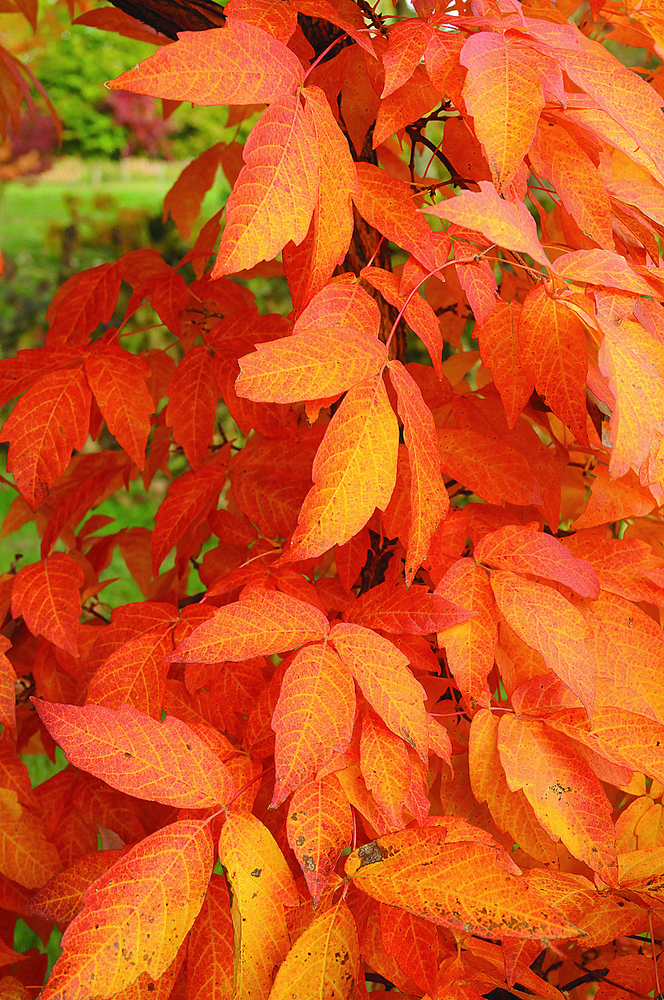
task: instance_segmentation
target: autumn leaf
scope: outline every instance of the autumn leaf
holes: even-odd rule
[[[408,658],[386,639],[363,626],[347,623],[338,623],[331,629],[330,638],[343,662],[347,664],[368,702],[392,732],[406,740],[418,753],[422,760],[427,761],[428,741],[428,725],[423,703],[425,691],[407,668]]]
[[[182,32],[177,43],[166,46],[134,68],[107,84],[111,89],[124,90],[174,100],[183,100],[202,105],[266,103],[288,94],[302,81],[303,73],[299,60],[286,46],[259,27],[229,16],[223,28],[199,32]],[[201,65],[206,66],[206,71],[201,72]]]
[[[535,523],[527,525],[509,525],[484,536],[475,548],[474,555],[477,562],[483,562],[507,570],[541,576],[557,581],[569,587],[581,596],[595,598],[599,596],[599,580],[591,564],[586,560],[574,557],[562,543],[551,535],[538,531]]]
[[[259,261],[273,257],[291,240],[297,244],[305,238],[316,202],[320,180],[320,156],[311,112],[307,104],[303,108],[298,95],[288,95],[279,98],[272,103],[250,135],[244,148],[245,163],[226,205],[226,227],[223,233],[216,262],[211,274],[213,279],[251,267]]]
[[[539,264],[550,265],[538,238],[534,220],[524,205],[508,202],[500,198],[494,184],[481,180],[479,192],[464,191],[454,198],[423,209],[427,213],[480,233],[491,242],[510,250],[528,254]]]
[[[77,657],[78,651],[79,618],[81,611],[80,589],[84,581],[84,574],[80,567],[69,555],[59,552],[40,562],[24,567],[17,575],[12,592],[12,612],[15,617],[21,614],[33,635],[42,635],[57,646]]]
[[[584,861],[610,885],[617,885],[617,863],[615,849],[615,832],[611,819],[611,806],[601,785],[571,741],[554,738],[541,720],[520,720],[511,715],[504,715],[499,722],[498,747],[507,782],[511,790],[523,789],[543,828],[554,838],[560,838],[573,855]]]
[[[420,635],[442,630],[471,616],[472,612],[452,604],[439,594],[431,594],[426,587],[415,585],[407,591],[386,582],[375,587],[352,603],[344,614],[344,619],[365,627],[397,634],[404,633]]]
[[[431,540],[438,526],[444,519],[449,508],[449,498],[444,486],[436,442],[435,429],[430,410],[425,405],[418,387],[407,369],[396,360],[388,367],[390,379],[397,393],[399,415],[404,425],[404,439],[408,450],[411,475],[411,518],[408,537],[406,577],[406,586],[410,585],[430,546]]]
[[[168,390],[169,400],[166,417],[167,424],[172,427],[175,440],[183,449],[193,469],[198,469],[212,440],[219,391],[216,383],[212,358],[206,347],[198,345],[192,348],[181,361],[169,382]]]
[[[498,637],[496,608],[488,576],[485,570],[472,559],[460,559],[451,566],[436,588],[436,593],[443,598],[453,594],[473,614],[465,621],[437,628],[439,645],[445,649],[448,664],[461,691],[470,701],[471,706],[475,702],[486,703],[488,691],[487,678],[493,666],[495,649]]]
[[[43,823],[19,802],[16,791],[0,787],[0,872],[21,885],[31,888],[40,887],[60,870],[62,865],[55,845],[45,838]]]
[[[545,103],[538,57],[533,51],[508,41],[496,33],[480,32],[469,37],[460,53],[460,62],[469,69],[462,94],[469,112],[473,116],[475,131],[485,150],[496,188],[500,193],[509,185],[532,142],[540,115]]]
[[[136,845],[103,876],[89,887],[83,897],[83,909],[68,927],[62,941],[63,953],[56,963],[43,996],[49,1000],[64,1000],[69,997],[92,998],[99,997],[110,998],[133,982],[145,971],[158,978],[169,967],[201,907],[214,862],[212,841],[206,820],[182,820],[158,831]]]
[[[237,394],[256,401],[283,403],[335,396],[380,373],[387,359],[387,352],[383,344],[355,331],[350,327],[336,326],[325,329],[309,328],[284,339],[257,345],[257,352],[239,358],[241,373],[236,383]]]
[[[231,993],[233,986],[233,930],[228,886],[223,876],[212,874],[201,909],[192,926],[187,961],[187,988],[193,1000],[216,1000]]]
[[[142,470],[145,463],[145,450],[150,430],[150,415],[153,411],[153,403],[145,381],[149,373],[149,368],[143,360],[120,348],[112,346],[90,355],[86,361],[86,373],[93,393],[110,431],[117,439],[120,444]]]
[[[265,996],[271,987],[275,969],[282,964],[290,948],[290,944],[284,909],[285,905],[294,906],[299,900],[291,872],[278,846],[268,829],[252,814],[231,812],[222,830],[219,845],[220,861],[225,867],[233,896],[233,925],[237,928],[235,942],[235,988],[239,996]]]
[[[171,662],[203,662],[214,663],[226,660],[237,661],[258,655],[266,655],[287,650],[311,641],[325,638],[329,628],[327,619],[320,610],[300,600],[279,592],[251,589],[242,600],[218,609],[214,617],[200,626],[178,646],[170,658]]]
[[[594,680],[595,666],[589,642],[591,635],[582,616],[561,594],[549,587],[524,579],[507,570],[491,572],[490,579],[497,605],[507,622],[527,645],[540,652],[548,666],[580,699],[588,711],[592,712],[595,690]]]
[[[302,869],[304,877],[311,894],[314,907],[319,902],[342,850],[348,845],[352,832],[352,815],[349,803],[336,775],[331,773],[318,780],[312,780],[302,785],[293,794],[289,804],[286,824],[288,841]]]
[[[88,437],[91,394],[81,366],[47,373],[23,395],[4,424],[1,439],[10,443],[6,469],[13,473],[20,492],[32,509],[36,510],[47,497],[51,488],[67,467],[73,449],[81,450]]]
[[[398,907],[438,925],[446,925],[467,933],[471,929],[481,936],[500,940],[504,936],[523,938],[562,938],[575,935],[575,928],[551,906],[544,909],[521,878],[495,866],[495,853],[489,846],[476,842],[445,843],[446,835],[444,826],[405,830],[382,836],[354,851],[346,860],[346,873],[362,891],[383,903]],[[492,878],[486,877],[491,868]]]
[[[343,544],[365,525],[376,507],[385,510],[395,485],[398,436],[396,416],[389,403],[382,376],[364,380],[349,390],[330,423],[313,464],[314,485],[302,505],[297,527],[286,556],[289,561],[316,556],[336,544]]]
[[[280,967],[269,995],[271,1000],[290,1000],[294,996],[300,996],[306,999],[321,996],[350,1000],[355,994],[359,957],[359,945],[357,931],[352,913],[341,899],[337,904],[316,918],[297,940]]]
[[[355,713],[355,695],[353,681],[348,669],[333,649],[324,644],[309,645],[298,652],[286,671],[282,682],[280,695],[272,717],[272,727],[276,734],[275,759],[275,788],[271,806],[276,809],[291,792],[299,788],[336,753],[344,753],[350,741]]]
[[[93,705],[80,707],[35,701],[38,713],[74,765],[104,780],[113,787],[141,798],[183,808],[198,808],[227,803],[234,791],[233,781],[227,769],[183,721],[168,715],[162,724],[124,703],[118,711]]]

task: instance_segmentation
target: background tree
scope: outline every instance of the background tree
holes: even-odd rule
[[[4,617],[0,696],[0,883],[5,992],[33,997],[45,960],[10,951],[17,917],[46,939],[53,923],[66,928],[43,998],[355,998],[393,988],[411,997],[602,997],[661,995],[664,752],[663,347],[664,128],[658,9],[480,0],[445,7],[418,0],[413,16],[393,17],[353,0],[228,0],[223,26],[162,37],[156,53],[109,84],[112,89],[206,106],[229,105],[237,124],[262,111],[245,143],[216,144],[187,165],[164,205],[187,240],[220,165],[233,188],[225,208],[208,220],[178,267],[143,249],[70,277],[51,302],[45,345],[1,363],[2,403],[20,396],[3,430],[18,494],[7,517],[10,530],[34,518],[41,533],[41,560],[0,576]],[[116,491],[172,476],[153,527],[120,528],[94,509]],[[128,351],[123,325],[146,300],[172,336],[164,349]],[[101,578],[117,546],[144,599],[108,612]],[[70,765],[33,790],[20,756],[59,744]],[[248,283],[283,275],[293,312],[263,314]],[[95,11],[96,25],[134,36],[148,30],[123,10]],[[123,322],[110,326],[122,281],[132,288]],[[6,83],[8,113],[17,114],[21,91]]]

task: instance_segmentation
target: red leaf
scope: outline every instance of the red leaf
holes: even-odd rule
[[[35,707],[51,734],[62,747],[71,763],[105,781],[113,787],[137,797],[178,807],[195,809],[227,803],[234,792],[233,780],[227,769],[186,724],[169,715],[162,724],[126,704],[121,705],[119,712],[94,705],[79,706],[51,704],[34,699]]]
[[[52,372],[46,375],[21,397],[3,428],[2,439],[10,442],[6,469],[13,472],[19,489],[32,510],[36,510],[44,501],[54,483],[64,472],[71,457],[72,449],[82,449],[88,436],[91,395],[82,366]]]
[[[205,456],[212,439],[219,390],[215,379],[213,362],[208,349],[202,345],[197,345],[186,354],[178,366],[169,383],[168,389],[169,401],[166,417],[167,425],[173,428],[174,439],[183,449],[193,469],[197,469]]]
[[[141,470],[145,463],[145,451],[151,426],[150,417],[154,407],[145,379],[151,374],[149,368],[143,360],[117,347],[111,346],[92,353],[86,360],[86,371],[90,385],[109,430],[116,438],[119,444],[136,463]]]
[[[553,536],[539,531],[535,523],[525,525],[509,525],[484,536],[475,548],[474,557],[477,562],[484,562],[502,569],[544,577],[555,580],[568,586],[583,597],[597,598],[599,594],[599,581],[591,563],[583,559],[570,557],[569,550]]]
[[[471,612],[452,604],[437,594],[431,594],[425,586],[414,585],[407,591],[389,582],[385,582],[373,588],[354,601],[344,613],[344,619],[366,627],[398,634],[403,633],[422,635],[445,629],[470,617]]]
[[[224,876],[212,874],[202,907],[192,927],[187,958],[187,1000],[220,1000],[231,995],[233,990],[233,929],[228,888]]]
[[[89,335],[102,323],[109,323],[115,309],[122,276],[120,263],[112,264],[106,263],[74,275],[59,289],[46,317],[50,320],[48,335],[50,344],[60,341],[64,343],[81,340]]]
[[[221,159],[221,153],[226,147],[226,143],[217,143],[201,154],[184,168],[175,182],[164,197],[163,217],[164,221],[170,216],[184,239],[189,240],[192,226],[198,217],[205,194],[213,185]]]
[[[217,500],[228,474],[228,449],[223,449],[197,471],[186,472],[172,482],[157,512],[152,539],[153,572],[156,578],[163,561],[173,546],[178,543],[188,528],[205,517]]]
[[[22,615],[27,626],[34,635],[43,635],[46,639],[75,656],[79,656],[77,642],[81,602],[80,589],[84,582],[84,574],[78,564],[69,556],[64,553],[55,553],[46,560],[24,567],[16,577],[12,593],[12,613],[14,617]]]

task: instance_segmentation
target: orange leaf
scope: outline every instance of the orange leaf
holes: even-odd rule
[[[499,717],[487,709],[481,709],[474,715],[471,725],[469,743],[469,769],[472,792],[479,803],[485,802],[494,821],[499,829],[506,832],[526,853],[546,865],[558,864],[558,856],[553,840],[540,824],[534,811],[522,788],[512,792],[508,786],[498,750]]]
[[[102,779],[115,788],[141,798],[181,808],[203,808],[228,802],[234,791],[233,781],[226,767],[186,724],[173,716],[167,716],[162,724],[126,704],[122,705],[119,712],[94,705],[78,706],[53,704],[35,700],[35,707],[53,737],[62,747],[69,760],[76,766]]]
[[[320,155],[310,105],[302,106],[298,95],[286,95],[273,102],[251,132],[244,146],[245,163],[226,205],[226,227],[223,233],[216,262],[211,273],[213,279],[254,266],[258,261],[275,257],[291,239],[296,245],[305,238],[316,202],[320,180]]]
[[[224,876],[212,874],[200,913],[196,918],[192,927],[187,959],[187,1000],[223,1000],[233,994],[233,928],[228,888]]]
[[[604,339],[600,348],[599,359],[600,368],[609,381],[610,388],[616,399],[616,406],[610,424],[612,445],[610,471],[612,479],[623,476],[632,465],[639,466],[647,459],[652,447],[658,447],[664,427],[664,353],[660,338],[639,323],[627,319],[619,326],[609,323],[603,325]]]
[[[549,266],[549,262],[539,241],[534,220],[524,205],[505,201],[500,198],[494,185],[487,181],[479,181],[480,192],[465,191],[451,199],[423,209],[423,211],[476,232],[482,233],[489,241],[510,250],[528,254],[538,263]]]
[[[88,436],[91,395],[82,366],[47,373],[23,395],[4,424],[1,440],[10,442],[6,469],[14,474],[18,489],[32,510],[36,510],[46,498],[55,481],[63,474],[71,458],[72,449],[82,450]]]
[[[376,507],[385,510],[395,486],[398,445],[398,426],[381,375],[367,379],[350,389],[330,422],[313,464],[313,485],[302,506],[297,527],[285,558],[289,561],[317,556],[336,544],[344,544],[366,524]]]
[[[599,780],[594,774],[573,742],[560,734],[555,734],[540,720],[520,720],[509,713],[501,717],[498,734],[498,749],[510,791],[523,790],[544,830],[554,839],[561,839],[572,855],[583,861],[609,885],[616,886],[618,873],[615,849],[615,831],[611,818],[612,808]]]
[[[62,939],[63,953],[57,961],[43,994],[44,1000],[56,1000],[69,996],[89,1000],[97,997],[110,998],[133,982],[144,972],[157,979],[169,968],[201,907],[214,862],[213,845],[206,820],[183,820],[160,829],[134,847],[86,891],[83,898],[83,910],[70,924]]]
[[[326,329],[308,328],[291,336],[269,343],[256,345],[256,352],[239,358],[241,373],[236,382],[236,390],[239,395],[255,401],[284,403],[336,396],[364,380],[379,374],[387,361],[387,350],[384,344],[348,326],[334,326]]]
[[[564,303],[553,298],[548,287],[543,282],[529,292],[520,311],[518,334],[522,352],[523,365],[534,372],[536,388],[556,415],[570,427],[579,441],[587,444],[585,383],[588,369],[585,330],[580,320]]]
[[[166,633],[161,629],[135,636],[116,650],[97,670],[88,685],[86,702],[116,710],[120,710],[123,703],[129,704],[138,711],[160,721],[166,679],[169,668],[163,657],[172,650],[172,638],[170,629]]]
[[[479,346],[483,364],[490,369],[496,386],[500,394],[509,427],[514,427],[520,413],[530,398],[534,385],[534,376],[532,371],[526,366],[517,332],[519,317],[521,306],[516,302],[500,302],[496,306],[490,318],[482,325],[476,325],[475,334],[479,340]]]
[[[289,804],[286,825],[288,841],[301,867],[315,907],[324,892],[342,849],[348,846],[352,835],[353,823],[349,803],[336,775],[331,773],[318,780],[309,781],[295,791]]]
[[[443,471],[451,477],[462,483],[487,502],[499,505],[504,501],[515,504],[526,505],[541,503],[539,487],[525,457],[505,442],[489,438],[474,430],[439,428],[437,434]]]
[[[659,781],[664,781],[664,726],[655,720],[627,710],[622,706],[600,706],[593,716],[592,728],[580,714],[580,710],[564,710],[546,719],[548,725],[585,745],[615,763],[643,773]]]
[[[315,918],[294,944],[279,969],[269,996],[271,1000],[290,1000],[295,997],[305,1000],[327,997],[337,1000],[352,1000],[356,995],[357,977],[363,966],[359,964],[360,953],[357,930],[353,916],[342,899],[337,904]]]
[[[469,113],[473,116],[475,132],[483,147],[492,172],[493,181],[499,193],[508,187],[530,146],[545,102],[537,52],[509,41],[501,34],[490,32],[479,32],[469,37],[460,54],[460,62],[469,69],[462,93]]]
[[[144,468],[146,446],[151,427],[150,415],[155,409],[145,380],[150,374],[149,366],[140,358],[118,347],[110,346],[90,354],[86,361],[86,373],[92,390],[109,429],[120,445],[136,463],[140,469]]]
[[[79,656],[77,642],[81,604],[80,589],[84,582],[84,574],[78,564],[69,556],[64,553],[55,553],[45,560],[25,567],[17,574],[12,592],[12,616],[22,615],[29,630],[35,635],[43,635],[46,639],[75,656]]]
[[[414,205],[409,186],[401,181],[389,176],[385,171],[370,163],[357,162],[357,170],[362,192],[354,200],[358,210],[364,219],[387,238],[411,253],[430,270],[434,270],[445,261],[437,259],[431,230]]]
[[[207,347],[197,344],[185,355],[170,380],[168,388],[169,401],[166,416],[167,425],[173,428],[174,439],[183,449],[192,469],[197,469],[205,456],[212,439],[219,392],[215,378],[213,362]]]
[[[234,924],[238,928],[235,949],[235,995],[239,997],[266,997],[270,989],[275,970],[282,964],[289,950],[290,945],[284,910],[285,905],[294,906],[298,901],[298,894],[289,868],[272,834],[256,817],[248,813],[231,812],[222,830],[219,843],[219,858],[226,870],[233,898]]]
[[[442,630],[468,618],[472,612],[451,603],[440,594],[431,594],[427,588],[417,584],[406,590],[387,581],[371,589],[351,603],[344,613],[344,620],[369,628],[398,634],[403,633],[423,635]]]
[[[521,938],[561,938],[574,936],[575,928],[551,907],[543,908],[535,894],[529,890],[524,880],[504,869],[497,860],[495,849],[479,842],[463,841],[447,844],[445,827],[434,826],[404,830],[382,836],[353,852],[346,861],[346,873],[360,890],[383,903],[403,909],[432,923],[493,939],[505,936]]]
[[[208,106],[224,104],[248,104],[272,102],[294,90],[303,80],[303,70],[299,59],[285,45],[259,27],[229,16],[223,28],[180,33],[178,41],[159,50],[137,66],[106,84],[109,88]]]
[[[102,875],[119,860],[123,853],[123,849],[114,849],[83,855],[77,858],[71,867],[50,879],[30,901],[30,913],[45,919],[68,924],[82,910],[82,898],[89,885]]]
[[[474,556],[475,560],[503,569],[544,577],[564,584],[583,597],[597,598],[599,594],[599,580],[590,562],[585,559],[573,557],[568,548],[551,535],[539,531],[536,522],[526,525],[508,525],[484,536],[475,547]]]
[[[408,451],[411,476],[410,489],[411,514],[406,557],[406,585],[410,586],[418,569],[428,553],[432,537],[440,523],[444,520],[449,509],[449,498],[444,485],[433,416],[423,399],[420,389],[410,373],[398,360],[389,364],[389,375],[396,392],[398,413],[404,425],[404,438]]]
[[[356,624],[338,623],[331,629],[330,638],[342,660],[346,663],[359,685],[366,699],[392,732],[406,740],[417,752],[424,762],[428,760],[428,724],[424,705],[425,691],[409,670],[407,657],[385,638],[370,630]]]
[[[420,62],[434,31],[433,26],[418,19],[407,20],[393,24],[389,36],[387,50],[382,58],[385,70],[385,84],[380,97],[384,98],[398,89],[409,80],[413,72]]]
[[[392,305],[401,310],[405,305],[404,314],[407,323],[422,341],[427,349],[437,376],[443,379],[442,363],[443,341],[439,320],[429,303],[416,292],[408,301],[409,296],[400,291],[399,280],[396,275],[377,267],[364,267],[359,275],[370,283]]]
[[[509,625],[527,645],[541,653],[547,665],[582,702],[588,711],[592,711],[595,694],[594,676],[596,667],[589,643],[591,632],[579,611],[556,591],[549,587],[521,578],[509,571],[501,570],[491,572],[491,584],[498,607]]]
[[[326,97],[319,88],[309,86],[303,92],[305,102],[311,114],[320,152],[320,184],[317,202],[309,231],[310,243],[306,271],[303,276],[303,286],[300,290],[300,301],[307,303],[312,295],[323,287],[332,275],[337,265],[342,262],[352,237],[354,222],[351,197],[359,192],[356,166],[351,156],[347,141],[335,120]]]
[[[436,925],[408,912],[380,903],[380,916],[382,940],[386,953],[394,957],[403,972],[432,996],[436,995],[436,979],[438,968],[439,942]]]
[[[445,651],[448,664],[461,691],[472,706],[477,702],[486,704],[488,696],[487,678],[493,667],[495,649],[497,642],[497,616],[494,598],[486,571],[471,559],[459,559],[451,566],[436,588],[436,593],[448,598],[452,596],[476,615],[465,621],[439,630],[438,643]]]
[[[305,330],[333,327],[349,327],[372,338],[378,336],[381,319],[381,315],[376,301],[365,290],[356,276],[347,272],[336,278],[317,293],[299,315],[294,326],[294,332],[299,333]]]
[[[318,608],[278,591],[251,589],[245,593],[242,600],[217,609],[213,618],[205,622],[178,646],[170,658],[171,662],[190,662],[217,663],[225,660],[240,661],[256,656],[283,652],[308,642],[324,639],[329,629],[328,619]]]
[[[602,109],[631,135],[643,152],[651,156],[659,171],[664,171],[664,128],[658,94],[640,76],[626,67],[603,46],[587,38],[577,31],[575,36],[578,46],[557,48],[556,55],[562,67],[574,82],[593,98]]]
[[[62,865],[55,845],[45,838],[43,825],[39,818],[20,804],[15,790],[0,788],[0,871],[9,878],[28,888],[39,888],[62,869]]]
[[[577,250],[563,254],[555,260],[554,270],[557,275],[571,281],[608,286],[637,294],[652,295],[653,289],[630,266],[625,258],[613,252],[599,249]]]
[[[402,816],[403,808],[411,782],[411,766],[403,739],[391,732],[372,711],[366,710],[363,717],[360,744],[360,768],[367,787],[386,817],[391,828],[398,829],[402,827]]]
[[[11,642],[4,636],[0,636],[0,723],[8,729],[15,740],[17,736],[16,723],[16,693],[15,689],[16,675],[11,663],[5,654],[11,646]]]
[[[422,70],[416,68],[410,78],[397,90],[382,100],[375,121],[372,145],[375,150],[392,135],[398,132],[415,119],[422,117],[440,102],[439,93]]]
[[[272,727],[276,734],[275,759],[275,786],[271,808],[277,808],[291,792],[299,788],[337,753],[344,754],[350,742],[355,712],[355,692],[352,677],[336,652],[325,644],[316,644],[300,650],[289,665],[282,682],[280,696],[272,716]]]
[[[541,121],[529,152],[532,169],[543,179],[548,179],[560,196],[567,211],[572,215],[580,229],[607,250],[612,250],[611,207],[602,177],[589,156],[568,130],[551,121]]]

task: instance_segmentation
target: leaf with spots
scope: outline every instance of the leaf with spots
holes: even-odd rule
[[[289,803],[286,828],[289,844],[301,867],[315,907],[319,903],[342,850],[348,846],[352,834],[353,822],[349,803],[336,775],[331,773],[318,780],[309,781],[295,791]]]
[[[505,937],[551,939],[574,936],[575,928],[551,906],[543,905],[522,878],[497,865],[497,851],[486,844],[470,841],[446,842],[446,832],[443,826],[408,829],[384,835],[354,851],[346,860],[346,873],[358,889],[377,900],[451,929],[499,940]]]
[[[62,940],[63,951],[54,968],[43,996],[46,1000],[91,1000],[96,997],[109,998],[128,987],[144,972],[157,979],[169,968],[201,908],[214,863],[213,844],[207,821],[189,819],[166,826],[139,843],[87,889],[83,897],[83,909],[67,928]]]

